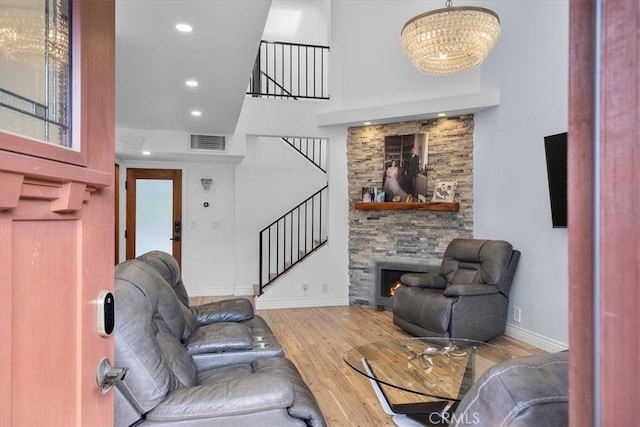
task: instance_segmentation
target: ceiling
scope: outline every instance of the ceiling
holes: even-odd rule
[[[120,128],[143,129],[159,129],[218,135],[228,135],[234,132],[245,96],[249,78],[271,4],[271,0],[116,0],[116,126]],[[189,23],[194,29],[189,33],[181,33],[174,27],[179,23]],[[185,83],[189,78],[199,82],[196,88],[187,87]],[[202,111],[199,118],[191,115],[192,110]]]

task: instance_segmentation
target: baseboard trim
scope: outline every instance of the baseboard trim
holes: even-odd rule
[[[233,295],[236,296],[248,296],[253,297],[254,295],[254,288],[252,287],[246,287],[244,288],[235,288]]]
[[[256,298],[255,307],[257,309],[274,309],[297,308],[313,307],[334,306],[345,306],[349,305],[348,297],[342,298],[316,298],[294,299],[285,299],[271,300],[267,301],[263,300]]]
[[[246,287],[244,288],[237,288],[233,289],[221,288],[207,288],[191,289],[187,289],[188,294],[192,297],[225,296],[243,296],[254,297],[254,289],[251,287]]]
[[[506,335],[549,352],[557,352],[565,350],[569,347],[567,344],[544,336],[507,322],[505,333]]]

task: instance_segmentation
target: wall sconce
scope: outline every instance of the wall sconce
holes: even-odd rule
[[[201,180],[200,179],[203,190],[206,192],[209,191],[211,187],[213,182],[212,178],[203,178]]]

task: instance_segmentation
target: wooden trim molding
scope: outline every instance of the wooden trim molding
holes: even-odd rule
[[[354,206],[355,209],[360,210],[378,211],[387,210],[412,210],[429,211],[452,212],[459,212],[459,202],[357,202]]]
[[[62,165],[58,162],[30,157],[10,152],[0,151],[0,179],[3,183],[3,190],[0,196],[0,211],[10,210],[18,207],[21,199],[47,200],[51,202],[50,208],[52,212],[71,212],[81,209],[83,204],[89,201],[91,193],[99,188],[106,187],[111,184],[111,174],[82,167],[66,165]]]

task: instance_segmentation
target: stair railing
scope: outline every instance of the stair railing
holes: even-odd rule
[[[325,244],[328,240],[326,226],[328,184],[260,231],[259,240],[259,290],[258,295],[262,295],[265,288],[288,270]]]
[[[248,95],[265,97],[286,98],[329,99],[328,88],[328,59],[329,47],[325,46],[266,41],[261,41],[247,91]]]
[[[326,145],[328,140],[324,138],[308,138],[284,137],[281,139],[288,144],[324,173],[326,173],[326,167],[327,159],[326,157],[327,149]]]

